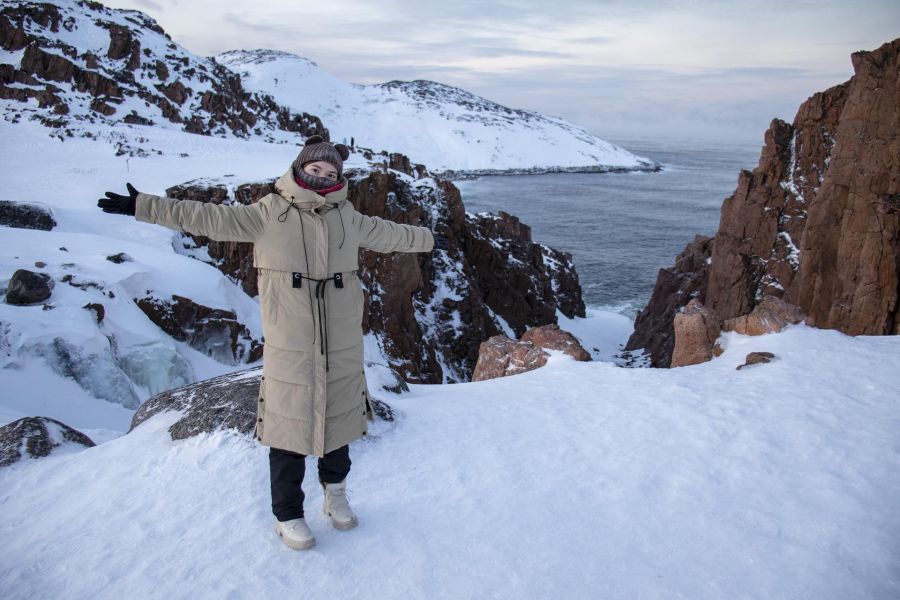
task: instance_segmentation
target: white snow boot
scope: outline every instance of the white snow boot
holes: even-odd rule
[[[286,521],[276,521],[275,530],[287,546],[296,550],[302,550],[312,547],[315,543],[315,539],[304,518],[299,518]]]
[[[346,530],[354,528],[358,523],[357,518],[350,507],[346,493],[346,479],[339,483],[323,483],[324,492],[323,507],[323,512],[330,517],[334,527],[341,530]]]

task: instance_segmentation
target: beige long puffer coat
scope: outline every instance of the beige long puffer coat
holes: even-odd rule
[[[258,270],[258,286],[264,338],[264,364],[258,403],[256,438],[265,445],[319,457],[367,434],[367,421],[373,418],[363,366],[362,313],[365,299],[357,273],[359,247],[381,252],[429,252],[434,246],[433,233],[426,227],[404,225],[359,213],[347,199],[347,185],[325,197],[296,185],[290,169],[274,183],[276,191],[249,205],[219,205],[139,193],[136,202],[136,219],[221,241],[254,242],[254,265]]]

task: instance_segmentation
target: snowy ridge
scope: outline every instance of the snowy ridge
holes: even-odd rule
[[[309,60],[289,53],[266,50],[234,50],[215,56],[216,60],[241,75],[244,85],[254,91],[271,95],[278,103],[291,109],[317,115],[327,124],[333,140],[350,142],[352,137],[357,145],[403,153],[433,172],[449,171],[471,173],[507,172],[655,170],[658,165],[601,139],[578,126],[562,119],[524,110],[511,109],[456,87],[430,81],[395,81],[372,85],[347,83],[331,75]]]
[[[246,93],[235,75],[208,57],[197,56],[173,41],[150,16],[138,11],[105,8],[102,4],[62,0],[40,4],[11,0],[2,0],[0,18],[8,32],[19,26],[24,42],[10,38],[11,47],[24,43],[25,47],[15,50],[0,50],[0,63],[6,68],[1,78],[0,113],[6,121],[36,120],[46,125],[57,138],[92,137],[118,142],[119,151],[135,154],[160,153],[146,140],[131,141],[109,126],[127,124],[139,130],[149,126],[223,137],[256,138],[264,141],[297,144],[299,133],[321,132],[321,122],[308,115],[293,115],[264,94]]]

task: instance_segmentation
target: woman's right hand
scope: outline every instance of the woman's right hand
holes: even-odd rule
[[[106,198],[98,199],[97,205],[105,212],[115,214],[124,214],[134,216],[136,207],[136,199],[139,192],[130,183],[126,183],[129,194],[130,195],[126,196],[110,192],[105,193]]]

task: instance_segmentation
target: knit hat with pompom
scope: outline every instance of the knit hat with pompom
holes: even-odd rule
[[[337,171],[337,179],[341,180],[343,168],[343,161],[349,157],[351,151],[345,144],[333,144],[324,140],[323,136],[313,135],[307,139],[303,148],[292,164],[294,175],[315,189],[323,189],[335,185],[335,181],[307,173],[303,170],[303,166],[310,162],[324,161],[334,165]]]

